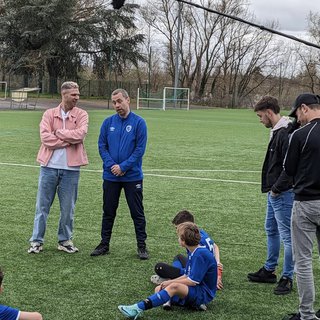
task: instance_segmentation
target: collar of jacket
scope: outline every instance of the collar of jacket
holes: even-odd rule
[[[54,117],[57,117],[62,119],[61,112],[62,105],[60,103],[59,106],[54,109]],[[73,118],[77,116],[75,115],[76,111],[76,107],[75,107],[70,110],[69,111],[68,117],[66,118],[70,117],[74,117]]]

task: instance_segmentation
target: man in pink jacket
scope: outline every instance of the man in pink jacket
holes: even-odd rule
[[[86,152],[83,144],[88,128],[88,113],[76,106],[80,96],[78,83],[72,82],[64,82],[61,87],[61,92],[62,100],[59,106],[55,108],[49,109],[44,113],[40,125],[40,134],[41,144],[37,159],[41,166],[40,171],[33,231],[30,241],[30,247],[27,253],[38,253],[42,251],[43,247],[47,218],[56,193],[58,194],[60,205],[60,215],[58,231],[58,250],[70,253],[78,252],[72,241],[75,203],[77,199],[78,185],[80,170],[80,166],[88,164]]]

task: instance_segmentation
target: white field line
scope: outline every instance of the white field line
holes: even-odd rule
[[[152,174],[144,174],[145,176],[162,177],[180,179],[197,180],[206,181],[225,182],[230,183],[249,184],[259,185],[261,183],[259,182],[244,181],[238,180],[234,180],[216,179],[210,178],[192,177],[188,177],[168,175]]]
[[[144,169],[144,172],[154,172],[152,171],[161,172],[223,172],[242,173],[259,173],[262,171],[252,170],[241,170],[223,169]]]
[[[171,175],[158,174],[148,173],[144,173],[144,176],[148,176],[165,178],[195,180],[206,181],[225,182],[230,183],[249,184],[258,185],[261,183],[259,182],[245,181],[239,180],[217,179],[213,178],[191,177]],[[259,173],[259,171],[231,170],[218,170],[213,169],[211,170],[189,169],[191,170],[185,169],[149,169],[145,169],[144,172],[152,171],[171,172],[219,172],[252,173]],[[33,165],[14,163],[10,163],[0,162],[0,166],[11,166],[20,167],[39,168],[39,165]],[[86,169],[82,168],[81,171],[85,172],[102,173],[102,170]]]

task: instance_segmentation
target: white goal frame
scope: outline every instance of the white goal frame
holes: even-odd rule
[[[189,110],[190,106],[190,88],[186,88],[168,87],[164,87],[163,92],[163,110],[167,109],[166,108],[166,103],[167,101],[171,101],[175,103],[178,102],[183,102],[187,103],[187,107],[182,109],[184,109]],[[174,90],[176,95],[176,90],[185,90],[187,93],[187,98],[185,99],[177,99],[176,97],[172,98],[168,98],[166,97],[166,93],[167,89]],[[175,109],[174,107],[173,109]]]
[[[0,97],[0,100],[6,100],[7,96],[7,82],[5,81],[0,81],[0,85],[5,84],[4,97],[5,98]]]
[[[168,101],[173,102],[183,102],[187,104],[186,108],[178,108],[180,109],[189,110],[190,106],[190,88],[182,88],[168,87],[164,87],[163,90],[162,98],[147,98],[141,97],[140,92],[140,88],[137,89],[137,110],[140,109],[150,109],[157,110],[162,109],[164,112],[167,108],[167,103]],[[181,99],[177,99],[176,97],[172,98],[168,98],[167,93],[168,90],[185,90],[187,93],[187,98]],[[140,105],[140,101],[154,102],[156,101],[161,102],[162,107],[155,107],[141,108]],[[169,109],[175,109],[175,107],[171,108]]]
[[[140,89],[138,86],[137,93],[137,110],[139,109],[143,109],[139,107],[140,103],[140,99],[142,101],[151,101],[149,102],[156,101],[161,101],[161,102],[163,106],[163,98],[145,98],[140,96]],[[162,107],[158,108],[150,107],[147,109],[153,109],[155,110],[162,109]]]

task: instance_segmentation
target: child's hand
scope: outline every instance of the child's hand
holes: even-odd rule
[[[163,289],[167,287],[169,285],[171,285],[169,284],[173,281],[169,280],[165,280],[167,281],[163,281],[160,285],[160,288]]]

